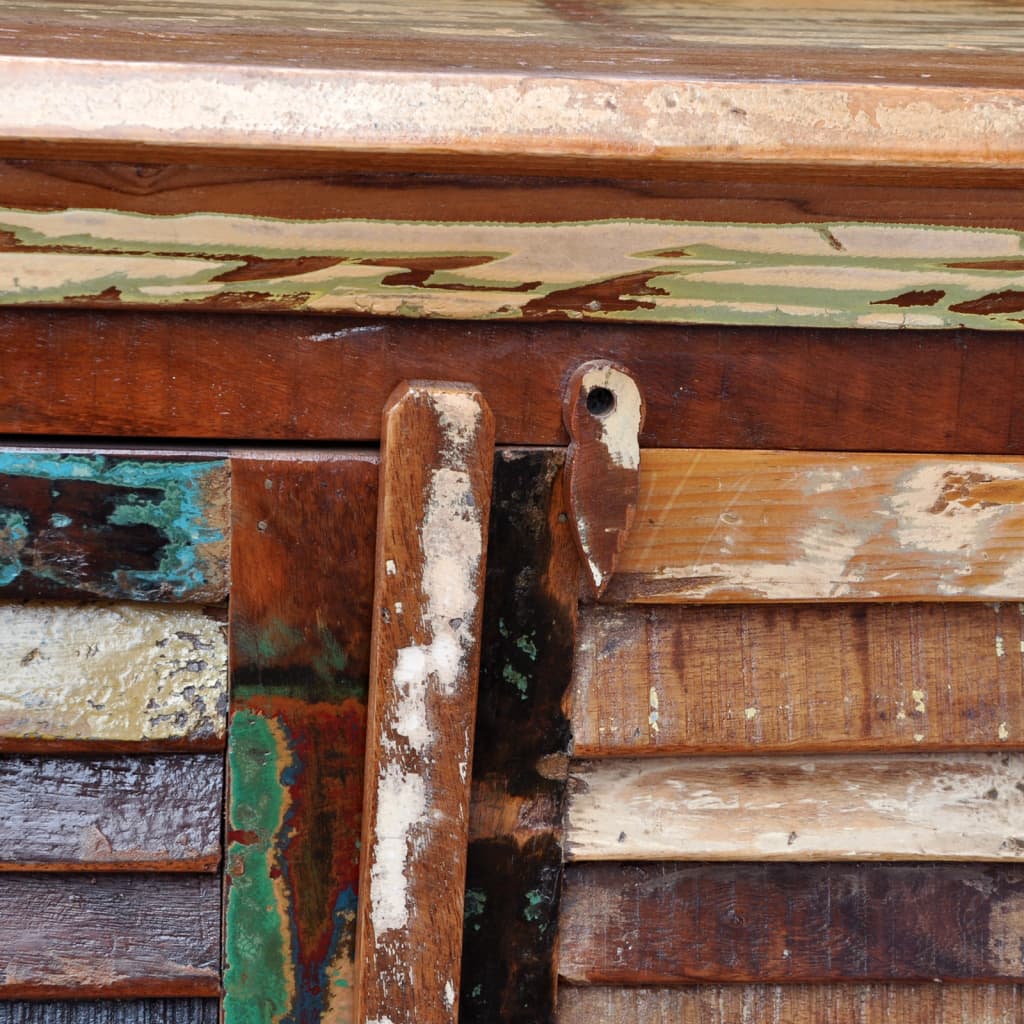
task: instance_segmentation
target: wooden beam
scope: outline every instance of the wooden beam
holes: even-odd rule
[[[494,453],[493,419],[480,393],[466,385],[419,382],[399,387],[384,410],[374,598],[374,619],[358,918],[356,1024],[386,1020],[395,1024],[455,1024],[458,1014],[469,803],[488,524]]]
[[[219,1001],[215,999],[157,999],[151,1000],[117,1000],[29,1002],[0,1002],[0,1024],[217,1024],[219,1017]]]

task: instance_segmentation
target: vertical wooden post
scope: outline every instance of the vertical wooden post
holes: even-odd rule
[[[480,393],[467,385],[419,382],[400,385],[386,405],[383,422],[363,829],[357,932],[357,1024],[453,1024],[457,1019],[473,730],[476,702],[486,545],[493,461],[494,421]]]

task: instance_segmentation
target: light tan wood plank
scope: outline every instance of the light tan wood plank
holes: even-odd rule
[[[165,746],[214,750],[224,744],[227,690],[227,626],[196,607],[161,607],[133,604],[88,605],[0,602],[0,750],[29,750],[49,747],[103,749],[141,744],[153,749]]]
[[[569,860],[1024,860],[1024,754],[923,755],[792,758],[673,758],[576,762],[572,767],[566,839]]]
[[[614,601],[653,601],[995,600],[1024,598],[1024,459],[792,452],[653,449],[642,454],[640,508],[605,598]]]

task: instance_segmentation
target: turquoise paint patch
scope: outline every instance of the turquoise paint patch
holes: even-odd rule
[[[70,517],[59,513],[56,513],[52,515],[51,514],[49,522],[51,527],[57,529],[64,529],[71,525],[72,521]]]
[[[528,656],[531,661],[536,661],[538,653],[538,649],[534,640],[535,632],[531,632],[528,636],[520,636],[516,641],[517,648]]]
[[[0,586],[8,585],[18,577],[24,568],[20,558],[20,552],[28,537],[28,524],[26,518],[19,511],[8,509],[0,509]]]
[[[515,686],[518,691],[522,700],[526,700],[528,696],[529,686],[529,679],[522,673],[517,670],[510,664],[506,664],[502,671],[503,680]]]

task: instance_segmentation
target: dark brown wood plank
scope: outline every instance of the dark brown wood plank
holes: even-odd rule
[[[151,1000],[99,1000],[40,1002],[0,1002],[0,1024],[219,1024],[219,1001],[215,999],[155,999]]]
[[[1024,920],[1024,870],[1019,866],[853,864],[606,864],[567,867],[561,924],[560,974],[574,983],[650,985],[698,982],[951,981],[1024,980],[1024,951],[1020,942]]]
[[[224,774],[223,759],[216,755],[122,757],[87,760],[63,758],[0,758],[0,870],[109,870],[216,871],[220,861],[221,814]]]
[[[1019,748],[1024,739],[1024,620],[1017,605],[936,604],[880,605],[584,608],[574,671],[573,731],[576,756],[814,751]]]
[[[220,902],[218,878],[200,875],[56,875],[6,874],[0,887],[0,994],[4,999],[172,996],[216,996],[219,992]]]

